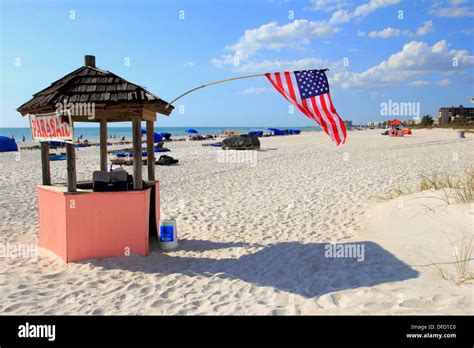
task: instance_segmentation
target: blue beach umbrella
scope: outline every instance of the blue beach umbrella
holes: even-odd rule
[[[154,132],[154,142],[156,143],[162,141],[162,137],[163,138],[161,134]]]
[[[159,134],[164,138],[168,140],[171,138],[171,133],[163,132]]]
[[[289,134],[300,134],[301,132],[301,130],[297,129],[290,129],[288,130]]]
[[[253,135],[262,136],[263,135],[263,131],[249,131],[248,133],[249,135]]]
[[[162,141],[162,135],[158,133],[154,132],[154,143],[156,143]],[[143,135],[147,133],[146,130],[147,129],[141,129],[141,134]]]
[[[15,141],[14,140],[4,136],[0,136],[0,152],[5,152],[18,151],[18,147]]]
[[[186,132],[189,133],[195,133],[193,134],[199,133],[197,130],[193,129],[189,128],[191,129],[187,129]]]
[[[275,128],[269,128],[267,129],[271,131],[275,134],[273,135],[284,135],[286,134],[284,130],[282,130]]]

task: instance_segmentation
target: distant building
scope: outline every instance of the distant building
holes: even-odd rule
[[[413,124],[420,124],[422,120],[422,117],[413,117],[412,122],[413,120]]]
[[[346,129],[350,129],[354,126],[353,125],[351,120],[346,120],[345,119],[344,124],[346,128]]]
[[[474,122],[474,107],[464,107],[462,104],[458,107],[443,107],[439,108],[438,113],[438,124],[445,125],[456,121],[469,122]]]
[[[376,121],[372,122],[368,122],[367,125],[370,128],[385,128],[387,126],[388,122],[389,121]]]
[[[389,121],[384,120],[386,121],[378,121],[368,122],[367,125],[370,128],[385,128],[389,125],[388,124]],[[404,120],[402,121],[404,125],[411,126],[421,123],[421,117],[413,117],[412,119]]]

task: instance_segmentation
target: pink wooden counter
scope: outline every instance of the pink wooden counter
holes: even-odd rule
[[[76,193],[67,193],[66,187],[38,185],[39,226],[40,224],[39,241],[40,246],[52,251],[62,258],[65,262],[87,259],[129,255],[134,254],[147,255],[149,250],[149,235],[150,223],[159,224],[159,183],[155,182],[156,194],[151,194],[151,189],[117,192],[93,192],[89,190],[80,190]],[[154,196],[155,201],[152,207],[156,216],[150,219],[150,196]]]

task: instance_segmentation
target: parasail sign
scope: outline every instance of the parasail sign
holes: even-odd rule
[[[70,143],[74,143],[73,125],[70,113],[63,113],[53,112],[55,113],[29,115],[31,132],[33,140],[42,142],[49,141],[56,141]]]

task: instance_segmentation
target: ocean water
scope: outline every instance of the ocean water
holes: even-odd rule
[[[156,127],[154,131],[158,133],[165,132],[170,133],[174,136],[180,136],[189,135],[186,131],[187,129],[192,128],[196,130],[201,134],[220,134],[226,130],[236,130],[241,134],[247,133],[253,130],[261,130],[265,131],[267,127]],[[0,135],[10,137],[14,136],[16,141],[22,141],[24,135],[26,141],[31,141],[31,133],[30,128],[26,127],[27,128],[0,128]],[[100,135],[98,127],[74,127],[74,134],[76,139],[82,134],[84,139],[93,140],[98,140]],[[132,136],[132,127],[108,127],[108,136],[125,137],[130,139]],[[318,127],[274,127],[280,129],[300,129],[303,131],[317,131],[322,130]]]

